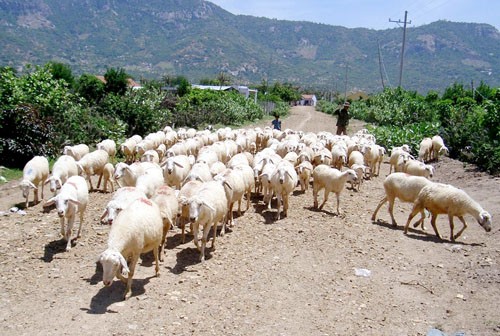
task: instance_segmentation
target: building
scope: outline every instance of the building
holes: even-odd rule
[[[250,93],[254,95],[254,102],[257,103],[257,100],[258,90],[254,89],[251,89],[246,86],[242,86],[234,85],[230,86],[210,85],[201,85],[195,84],[190,86],[193,88],[202,89],[206,89],[218,91],[237,91],[248,99],[250,97]]]
[[[302,94],[301,96],[300,105],[307,106],[316,106],[317,100],[316,96],[313,94]]]

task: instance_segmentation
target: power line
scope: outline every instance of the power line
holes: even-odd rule
[[[404,21],[398,20],[399,21],[391,20],[389,17],[389,22],[393,22],[398,24],[402,23],[404,24],[403,29],[403,38],[401,54],[400,59],[400,66],[399,81],[399,85],[397,86],[401,87],[402,85],[403,62],[404,58],[405,43],[406,37],[406,28],[407,24],[411,24],[411,21],[407,21],[407,17],[408,11],[405,11]]]

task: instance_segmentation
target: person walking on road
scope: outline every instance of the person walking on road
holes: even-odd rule
[[[350,106],[350,103],[346,101],[343,105],[342,109],[338,108],[333,114],[338,115],[337,122],[336,127],[337,125],[337,129],[336,134],[339,135],[343,135],[341,134],[347,135],[347,127],[349,123],[350,116],[348,111]]]

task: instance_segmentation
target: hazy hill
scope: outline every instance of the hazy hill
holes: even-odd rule
[[[343,91],[346,65],[348,65],[348,89],[381,90],[377,41],[380,45],[384,65],[392,87],[397,85],[402,35],[402,28],[382,30],[356,29],[306,22],[276,20],[232,14],[207,1],[197,0],[69,0],[0,0],[0,66],[10,65],[20,70],[25,63],[42,64],[54,60],[69,64],[75,74],[88,73],[104,74],[107,67],[122,67],[136,78],[160,78],[165,75],[186,75],[193,83],[202,78],[213,77],[221,71],[231,74],[236,83],[260,83],[264,78]],[[468,84],[472,80],[477,84],[482,80],[493,86],[500,86],[500,32],[491,25],[440,21],[427,25],[408,29],[403,82],[405,88],[425,92],[430,89],[441,89],[456,81]]]

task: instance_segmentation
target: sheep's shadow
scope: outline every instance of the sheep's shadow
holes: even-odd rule
[[[107,308],[114,303],[123,301],[123,296],[126,286],[127,285],[119,280],[115,280],[109,287],[104,287],[100,288],[98,292],[91,300],[89,308],[79,308],[83,311],[85,311],[89,314],[94,314],[117,313],[117,312]],[[144,279],[133,279],[131,289],[132,294],[131,297],[137,296],[141,295],[145,293],[145,285],[149,283],[150,279],[157,276],[151,276]]]
[[[333,217],[344,217],[344,215],[340,214],[339,214],[336,212],[331,211],[324,208],[322,209],[317,208],[313,206],[308,206],[310,207],[304,207],[305,210],[308,210],[314,212],[323,213],[329,215]]]
[[[184,272],[189,271],[187,267],[200,263],[200,253],[197,248],[193,248],[189,247],[191,248],[186,248],[180,251],[176,255],[176,264],[172,267],[167,267],[172,274],[178,275]],[[208,260],[212,258],[211,254],[212,248],[207,246],[205,249],[205,260]]]
[[[53,261],[55,255],[57,254],[66,252],[66,247],[67,243],[64,239],[60,239],[58,240],[54,240],[45,245],[44,250],[44,256],[40,258],[42,260],[47,263],[49,263]],[[73,238],[71,242],[71,246],[73,247],[77,244],[76,243],[77,238]]]
[[[185,235],[185,240],[183,244],[182,239],[182,235],[181,233],[177,233],[172,236],[167,236],[165,244],[165,249],[170,250],[182,245],[190,242],[194,239],[190,231],[188,234],[188,230],[186,230]]]

